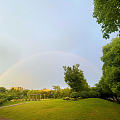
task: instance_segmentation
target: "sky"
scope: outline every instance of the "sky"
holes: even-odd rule
[[[90,86],[94,86],[100,79],[102,74],[102,64],[101,60],[102,52],[102,47],[111,41],[102,38],[102,34],[100,26],[96,23],[96,19],[92,18],[93,10],[93,1],[87,0],[83,1],[77,0],[21,0],[0,0],[0,86],[3,86],[9,88],[13,86],[22,86],[26,88],[33,89],[50,88],[54,85],[60,85],[62,88],[67,86],[64,81],[64,72],[62,66],[66,65],[81,64],[80,69],[84,70],[85,77]]]

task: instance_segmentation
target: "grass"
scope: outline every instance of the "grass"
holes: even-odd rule
[[[3,118],[1,117],[9,118],[13,120],[120,120],[120,105],[115,103],[110,102],[102,99],[92,98],[88,98],[90,99],[84,99],[77,101],[72,101],[56,100],[47,100],[31,102],[26,104],[16,106],[7,108],[4,108],[0,109],[0,117]]]

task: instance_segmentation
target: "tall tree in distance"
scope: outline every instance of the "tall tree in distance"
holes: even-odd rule
[[[79,69],[79,66],[81,65],[77,64],[75,65],[71,66],[73,67],[67,66],[69,67],[63,66],[65,72],[64,73],[64,77],[65,81],[70,87],[74,92],[80,92],[80,91],[88,89],[88,83],[87,83],[85,78],[84,77],[83,71]]]
[[[54,94],[54,98],[60,98],[60,93],[61,95],[60,91],[61,93],[61,89],[59,85],[55,85],[53,86]]]
[[[60,91],[60,89],[61,89],[59,85],[53,85],[53,89],[56,91]]]
[[[101,25],[102,30],[103,34],[103,38],[104,38],[108,39],[110,34],[114,32],[119,32],[118,34],[120,35],[120,0],[94,0],[94,8],[93,17],[97,19],[97,23]]]

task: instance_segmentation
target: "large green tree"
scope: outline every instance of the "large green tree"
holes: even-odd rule
[[[88,89],[88,83],[87,83],[85,78],[84,77],[83,71],[79,69],[79,66],[81,65],[78,64],[74,65],[72,67],[68,66],[69,67],[63,66],[65,72],[64,73],[65,76],[64,77],[65,81],[71,88],[74,92],[79,92],[83,90]]]
[[[116,96],[116,100],[120,95],[120,37],[118,37],[114,39],[113,38],[112,42],[103,47],[103,55],[101,59],[104,62],[102,70],[103,70],[103,74],[102,78],[104,82],[109,88],[113,93],[114,95],[115,98]]]
[[[97,19],[97,23],[101,25],[102,30],[103,34],[103,37],[107,39],[108,37],[109,39],[109,34],[113,33],[114,32],[119,32],[118,34],[120,35],[120,0],[94,0],[94,8],[93,17]]]

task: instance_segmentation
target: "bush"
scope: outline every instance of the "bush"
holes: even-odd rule
[[[77,92],[72,92],[70,95],[71,98],[78,98],[79,97],[79,93]]]
[[[80,97],[83,98],[88,98],[89,96],[89,92],[87,91],[84,91],[80,92]]]
[[[64,100],[71,100],[70,97],[66,97],[64,98],[62,99]]]
[[[13,96],[9,95],[7,95],[7,100],[9,101],[13,99]]]
[[[99,92],[97,92],[92,90],[90,91],[89,92],[89,97],[92,98],[98,98],[100,96]]]

